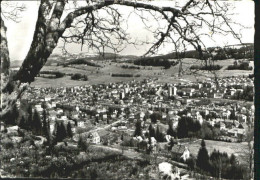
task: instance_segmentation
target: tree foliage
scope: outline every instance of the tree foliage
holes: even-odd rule
[[[205,65],[201,66],[197,65],[193,65],[189,68],[192,70],[209,70],[207,71],[219,70],[223,67],[219,65]]]
[[[201,126],[199,122],[195,120],[194,121],[191,117],[187,116],[182,116],[178,123],[177,130],[177,134],[178,138],[183,138],[196,136],[201,128]]]
[[[164,135],[160,130],[159,126],[157,124],[156,132],[155,133],[155,137],[158,142],[164,142]]]
[[[86,141],[83,140],[82,136],[79,136],[78,144],[78,148],[83,151],[86,151],[88,149],[88,145]]]
[[[60,142],[67,137],[67,132],[65,126],[63,122],[60,123],[56,122],[56,141],[59,142]]]
[[[134,136],[142,136],[142,131],[141,122],[142,121],[138,120],[135,125],[135,129]]]
[[[149,131],[149,136],[151,137],[155,137],[155,130],[152,124],[150,124],[148,129]]]
[[[49,119],[47,122],[47,113],[45,109],[44,109],[42,113],[42,135],[46,137],[47,139],[47,143],[50,143],[51,138],[50,137],[50,130]]]
[[[251,66],[249,66],[249,62],[242,62],[238,64],[236,60],[233,65],[229,65],[227,68],[227,70],[251,70],[254,68]]]
[[[26,126],[26,121],[24,116],[22,116],[19,122],[18,126],[23,129],[27,129],[26,128],[27,124]]]
[[[231,154],[230,158],[226,153],[224,153],[220,152],[214,149],[210,156],[210,172],[212,176],[221,178],[234,179],[244,179],[245,169],[237,163],[237,160],[234,154]]]
[[[88,79],[87,75],[83,75],[79,73],[76,73],[72,75],[71,78],[73,80],[79,80],[88,81]]]
[[[4,118],[4,119],[6,123],[7,124],[11,125],[15,125],[18,124],[19,111],[16,104],[15,104],[11,110],[11,111],[8,112]]]
[[[169,60],[165,59],[151,58],[145,58],[147,59],[143,59],[135,60],[134,63],[135,65],[150,66],[163,66],[165,69],[169,69],[170,68],[172,64]]]
[[[158,121],[156,120],[161,120],[162,119],[162,115],[158,112],[154,112],[154,113],[150,115],[151,121],[152,123],[156,123]]]
[[[230,97],[233,99],[238,100],[242,100],[253,101],[254,95],[254,88],[249,86],[247,86],[242,90],[244,91],[240,91],[234,92],[236,93],[232,96]]]
[[[208,152],[206,148],[206,145],[204,140],[201,141],[201,146],[198,153],[196,163],[197,167],[204,171],[208,171],[209,169],[209,157]]]
[[[37,110],[35,108],[33,115],[33,119],[31,127],[32,127],[32,132],[37,135],[42,135],[42,125],[40,116]]]
[[[73,135],[71,124],[72,123],[68,122],[67,127],[67,134],[69,138],[70,136],[70,139]]]
[[[172,136],[176,137],[177,133],[173,128],[173,123],[171,120],[168,124],[168,127],[167,134]]]

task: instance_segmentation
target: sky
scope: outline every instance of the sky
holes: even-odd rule
[[[32,39],[38,12],[39,2],[37,1],[23,1],[21,2],[26,6],[26,10],[20,14],[19,22],[18,23],[8,20],[4,20],[7,27],[7,35],[9,51],[11,60],[23,60],[28,52]],[[233,20],[240,23],[245,26],[250,28],[246,29],[243,29],[241,33],[243,34],[242,41],[244,43],[253,43],[254,37],[254,2],[249,0],[243,0],[241,1],[233,1],[235,9],[232,10],[232,13],[237,14],[232,16]],[[131,15],[128,19],[128,29],[127,31],[132,38],[142,40],[149,39],[149,40],[153,39],[153,35],[145,30],[141,20],[135,15]],[[204,39],[205,43],[208,47],[213,46],[219,46],[237,44],[240,42],[229,36],[216,36],[213,41],[208,39]],[[145,53],[150,47],[150,45],[145,45],[134,47],[133,45],[129,45],[120,53],[126,55],[141,55]],[[71,53],[80,53],[81,49],[79,45],[71,44],[67,46]],[[175,3],[174,1],[155,1],[154,4],[162,6],[173,6],[174,8]],[[160,49],[159,54],[163,54],[168,53],[173,51],[173,46],[170,44],[165,46]],[[123,18],[127,18],[129,13],[132,12],[132,8],[126,7],[121,7],[120,10],[123,14]],[[61,52],[59,48],[54,49],[54,53],[59,53]],[[156,24],[157,22],[151,19],[151,24]],[[87,50],[83,48],[83,53]],[[182,0],[177,2],[183,2]]]

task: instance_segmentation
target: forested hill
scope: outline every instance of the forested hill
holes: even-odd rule
[[[151,59],[151,57],[143,57],[132,55],[121,55],[113,53],[107,53],[95,55],[91,55],[84,53],[83,53],[75,55],[71,55],[67,57],[61,56],[63,55],[55,54],[51,55],[46,63],[47,66],[55,64],[66,64],[75,60],[80,59],[84,59],[84,61],[90,61],[109,60],[122,61],[134,63],[134,61],[138,61],[142,60],[143,61],[147,61]],[[247,43],[245,44],[230,45],[223,47],[212,47],[208,48],[208,51],[212,53],[214,55],[213,58],[215,60],[221,60],[233,58],[234,59],[238,59],[247,58],[253,60],[253,51],[254,47],[253,43]],[[179,53],[174,52],[167,54],[163,55],[153,56],[152,59],[156,60],[165,59],[163,60],[182,58],[192,58],[199,59],[199,55],[197,51],[193,50],[188,51]],[[11,61],[11,67],[20,67],[22,63],[22,60],[15,60]],[[204,54],[204,58],[207,58],[207,55]]]
[[[254,51],[253,52],[254,47],[253,43],[246,43],[244,44],[230,45],[223,47],[209,47],[207,50],[211,53],[213,54],[213,60],[217,60],[234,59],[241,59],[245,58],[252,59],[253,61],[253,57]],[[165,55],[161,55],[152,57],[152,59],[156,60],[157,59],[168,59],[187,58],[192,58],[199,59],[199,53],[195,50],[192,50],[183,52],[178,53],[174,52]],[[151,59],[151,57],[140,57],[137,59],[131,60],[130,58],[129,62],[137,61],[141,61],[139,60],[145,61]],[[208,58],[208,55],[204,54],[204,58]]]

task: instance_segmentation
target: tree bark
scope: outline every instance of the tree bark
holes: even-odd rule
[[[32,43],[29,51],[21,67],[15,76],[14,80],[19,80],[22,82],[27,82],[31,83],[39,72],[56,46],[59,39],[65,30],[61,31],[58,31],[58,27],[60,22],[60,18],[64,9],[65,1],[61,0],[56,3],[50,20],[47,19],[48,13],[45,12],[47,7],[46,2],[42,0],[38,13],[38,18]]]
[[[1,100],[0,109],[3,110],[1,109],[5,107],[3,107],[5,103],[5,95],[4,90],[9,80],[9,72],[10,64],[9,53],[7,39],[6,34],[6,30],[7,30],[4,22],[0,16],[1,20],[1,33],[0,35],[1,39],[1,44],[0,48],[1,48],[0,54],[1,62],[1,73],[0,77],[1,81],[0,85],[1,87]]]
[[[71,27],[73,20],[78,17],[87,13],[95,11],[104,7],[109,6],[114,4],[136,8],[140,8],[155,11],[161,13],[168,22],[170,21],[168,16],[166,12],[170,12],[173,17],[185,16],[185,12],[188,7],[192,4],[192,0],[187,3],[181,10],[171,7],[159,7],[155,5],[139,2],[127,1],[123,0],[113,1],[108,1],[108,0],[101,2],[101,1],[93,5],[89,5],[84,7],[78,8],[72,12],[67,15],[61,23],[61,17],[64,11],[65,3],[66,5],[67,0],[56,0],[55,3],[50,3],[50,0],[41,0],[38,13],[38,18],[35,26],[35,30],[32,43],[29,51],[22,65],[19,70],[11,80],[9,77],[9,82],[18,82],[14,89],[19,89],[13,98],[12,104],[15,103],[15,98],[19,98],[24,90],[21,90],[20,83],[31,83],[37,75],[57,45],[59,39],[67,28]],[[10,64],[6,38],[4,38],[3,39],[3,45],[7,51],[2,52],[2,39],[1,42],[1,68],[3,63],[4,65],[3,71],[8,75],[9,69],[9,64]],[[180,28],[171,24],[172,28],[175,28],[178,32],[181,38],[195,46],[194,41],[190,39],[183,35]],[[4,34],[2,31],[2,24],[1,26],[1,40],[2,38],[2,33],[4,37],[6,37],[5,34],[6,29],[3,28]],[[2,62],[2,57],[7,60]],[[2,84],[1,85],[1,91],[2,89]]]
[[[24,61],[21,67],[15,76],[14,80],[19,80],[22,82],[27,82],[31,83],[34,79],[34,77],[38,74],[40,70],[46,62],[48,58],[51,54],[54,49],[57,45],[59,39],[67,28],[71,27],[73,20],[77,17],[89,12],[91,12],[101,8],[107,6],[114,4],[118,4],[126,6],[130,6],[136,8],[143,8],[152,10],[160,12],[168,11],[177,14],[181,11],[174,8],[169,7],[165,7],[161,8],[156,6],[143,3],[134,2],[128,1],[107,1],[84,7],[79,8],[72,12],[67,15],[63,22],[59,22],[64,9],[65,4],[65,0],[58,0],[56,4],[52,15],[50,21],[46,20],[47,15],[46,12],[47,5],[46,0],[42,0],[41,3],[38,14],[38,18],[32,43],[29,52]]]
[[[7,30],[5,26],[4,22],[1,17],[1,55],[0,53],[1,59],[1,75],[4,74],[6,76],[10,75],[9,74],[10,61],[9,57],[8,42],[7,44],[6,30]]]

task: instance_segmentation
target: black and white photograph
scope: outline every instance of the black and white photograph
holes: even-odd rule
[[[248,180],[258,179],[255,166],[257,149],[255,144],[256,136],[256,114],[257,109],[255,89],[260,85],[256,80],[256,60],[260,61],[260,49],[256,39],[260,42],[260,38],[256,33],[256,7],[260,8],[260,2],[256,0],[134,0],[0,0],[1,24],[1,46],[0,55],[1,59],[0,134],[0,178],[116,180],[225,180],[237,179]]]

